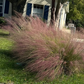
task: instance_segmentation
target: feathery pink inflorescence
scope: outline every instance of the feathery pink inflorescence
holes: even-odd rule
[[[11,38],[12,38],[16,41],[16,45],[14,49],[15,58],[18,58],[18,61],[26,63],[26,67],[25,65],[26,70],[37,73],[36,77],[40,80],[44,79],[44,78],[48,79],[53,79],[57,76],[63,74],[70,74],[77,71],[74,69],[77,68],[78,68],[78,70],[77,72],[80,71],[79,66],[76,66],[80,64],[80,59],[83,63],[84,59],[84,53],[82,52],[84,48],[83,47],[84,43],[78,42],[72,39],[76,38],[76,36],[73,36],[66,33],[64,33],[61,31],[56,30],[51,27],[48,26],[42,21],[37,17],[38,18],[29,17],[25,17],[25,18],[19,15],[16,16],[18,17],[13,17],[12,19],[6,20],[8,21],[7,30],[10,30],[11,32]],[[5,26],[4,28],[6,28]],[[75,62],[76,61],[78,62]]]

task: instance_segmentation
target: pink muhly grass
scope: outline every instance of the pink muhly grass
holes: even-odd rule
[[[25,69],[32,72],[36,72],[37,73],[36,77],[41,80],[42,79],[46,78],[53,79],[57,76],[60,76],[62,74],[66,74],[68,75],[74,72],[75,74],[76,70],[75,71],[76,67],[78,69],[77,72],[81,70],[80,69],[78,65],[80,64],[80,59],[81,61],[83,60],[79,58],[83,58],[84,56],[83,52],[80,52],[84,49],[80,47],[84,44],[79,42],[74,41],[73,38],[77,36],[74,36],[63,33],[62,31],[56,31],[51,27],[49,27],[37,17],[38,18],[27,17],[23,18],[23,17],[18,15],[18,17],[14,17],[10,20],[6,20],[8,21],[8,28],[12,28],[10,30],[12,34],[11,37],[12,38],[16,41],[16,45],[14,50],[15,58],[19,59],[18,60],[18,61],[26,63]],[[81,66],[82,68],[82,65]]]

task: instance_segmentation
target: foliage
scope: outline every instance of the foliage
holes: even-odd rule
[[[0,37],[0,83],[6,83],[11,84],[9,83],[13,84],[11,83],[17,84],[21,84],[26,83],[27,84],[27,80],[28,80],[29,81],[30,81],[30,79],[29,80],[27,79],[29,78],[31,78],[31,77],[30,73],[28,73],[24,72],[23,68],[22,67],[17,65],[16,62],[17,61],[15,61],[11,58],[10,58],[12,54],[11,54],[10,50],[11,52],[13,45],[14,42],[7,38],[4,38]],[[32,82],[33,79],[31,80]]]
[[[67,15],[67,19],[68,21],[71,20],[76,24],[76,27],[82,27],[80,26],[84,27],[83,21],[84,23],[83,17],[84,19],[84,13],[83,8],[84,10],[84,3],[83,5],[84,1],[84,0],[76,0],[72,1],[74,0],[69,0],[70,2],[70,10],[68,14]]]
[[[2,17],[0,17],[0,25],[3,24],[7,23],[6,22],[4,18]]]
[[[9,36],[9,32],[3,29],[0,29],[0,36]]]
[[[83,43],[79,42],[75,41],[77,40],[73,40],[74,38],[73,36],[69,35],[66,34],[60,31],[55,31],[53,28],[49,27],[38,18],[30,18],[28,17],[24,18],[19,15],[17,16],[19,17],[13,17],[12,20],[8,20],[9,24],[7,29],[9,29],[13,35],[12,38],[16,41],[16,45],[14,53],[16,59],[17,57],[18,61],[23,62],[21,63],[26,63],[26,65],[25,67],[27,71],[35,72],[36,73],[36,77],[40,80],[45,78],[48,79],[54,79],[54,78],[59,76],[63,74],[69,75],[74,73],[78,73],[82,71],[83,69],[83,51],[82,53],[83,47],[82,48]]]
[[[9,47],[11,51],[12,44],[13,45],[10,40],[8,40],[4,38],[0,38],[0,50],[9,50]],[[4,41],[4,42],[3,43],[3,41]]]
[[[6,53],[6,49],[7,50],[10,50],[12,46],[7,46],[11,44],[10,43],[11,41],[7,38],[8,39],[4,38],[0,38],[0,79],[0,83],[6,83],[10,84],[8,83],[21,84],[32,84],[30,83],[35,84],[45,84],[43,83],[48,84],[69,84],[67,83],[76,84],[78,83],[79,84],[83,84],[84,82],[84,75],[83,74],[79,74],[71,76],[72,77],[62,76],[62,78],[56,79],[55,80],[50,82],[51,81],[47,82],[49,81],[42,81],[36,82],[36,80],[35,80],[33,75],[28,72],[24,72],[24,69],[20,66],[16,65],[16,62],[12,59],[9,57],[13,54],[6,54],[9,53],[11,53],[7,51]],[[3,54],[1,51],[2,50],[1,47],[5,47],[3,49]],[[1,44],[6,44],[4,46]]]

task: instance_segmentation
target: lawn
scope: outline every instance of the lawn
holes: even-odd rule
[[[37,82],[36,81],[34,78],[34,75],[29,73],[30,72],[25,72],[24,69],[25,68],[19,65],[17,65],[17,63],[12,57],[11,59],[12,55],[11,51],[13,46],[13,41],[11,40],[7,37],[3,37],[4,35],[5,33],[5,35],[9,34],[6,30],[5,32],[1,30],[0,33],[1,33],[0,36],[0,83],[13,84],[84,84],[84,74],[79,74],[68,77],[67,76],[63,76],[59,79],[57,79],[51,82],[44,82],[46,81],[41,82],[43,81]]]

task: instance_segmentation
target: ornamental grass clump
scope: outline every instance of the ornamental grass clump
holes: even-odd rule
[[[74,37],[72,35],[64,33],[61,31],[56,30],[53,28],[48,26],[44,23],[37,17],[38,18],[29,17],[31,18],[27,17],[24,18],[20,16],[16,17],[12,17],[14,18],[12,20],[8,20],[8,28],[9,28],[11,32],[11,36],[16,42],[16,44],[13,53],[14,51],[14,55],[18,62],[25,63],[25,70],[36,73],[36,78],[40,79],[38,80],[49,79],[54,79],[54,78],[59,76],[63,74],[70,75],[74,73],[78,73],[82,71],[83,71],[83,47],[83,43],[78,42],[75,40],[73,40]]]

